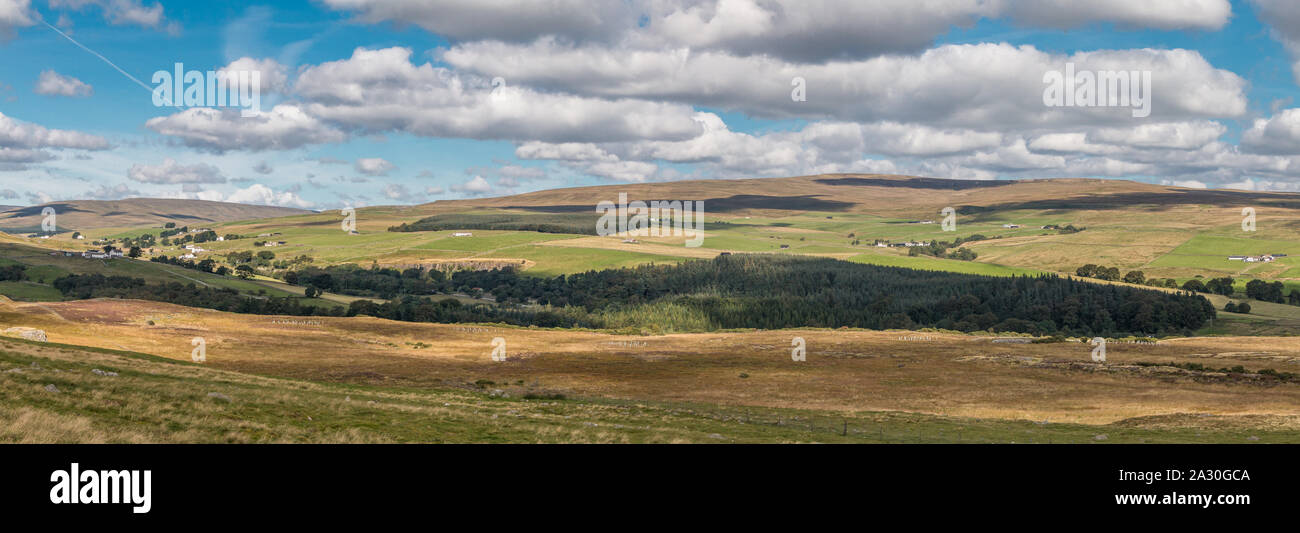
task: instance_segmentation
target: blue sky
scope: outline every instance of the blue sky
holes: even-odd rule
[[[133,0],[0,0],[0,205],[24,205],[79,198],[186,197],[315,208],[414,203],[580,185],[684,179],[779,176],[827,172],[881,172],[965,179],[1104,177],[1195,187],[1300,191],[1300,110],[1296,66],[1300,49],[1300,15],[1284,0],[1101,1],[949,0],[816,3],[787,0],[559,0],[540,12],[535,2],[340,0],[229,3]],[[72,39],[149,85],[155,70],[256,69],[276,86],[263,88],[262,115],[245,119],[234,109],[155,107],[150,93]],[[1153,78],[1153,115],[1137,120],[1124,109],[1049,109],[1040,100],[1044,73],[1068,62],[1096,70],[1150,70]],[[789,98],[794,77],[807,84],[806,102]]]

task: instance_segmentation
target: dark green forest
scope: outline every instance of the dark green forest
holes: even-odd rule
[[[511,214],[507,213],[477,214],[464,213],[435,215],[421,219],[413,223],[405,223],[389,228],[389,231],[398,232],[432,231],[473,229],[488,230],[532,231],[544,233],[555,233],[596,235],[599,214],[592,212],[582,213],[529,213]]]
[[[440,272],[350,267],[306,268],[287,281],[337,293],[387,298],[402,295],[455,294],[491,294],[499,305],[568,309],[569,316],[580,316],[579,322],[600,326],[598,317],[617,311],[669,303],[705,315],[710,328],[860,327],[874,329],[932,327],[965,331],[984,330],[1073,335],[1185,334],[1199,328],[1216,315],[1207,299],[1188,293],[1178,294],[1075,281],[1053,276],[1003,278],[858,264],[833,259],[763,255],[729,255],[678,264],[607,270],[547,278],[523,275],[512,269],[455,272],[449,277]]]
[[[505,306],[481,305],[466,306],[453,299],[436,300],[408,296],[379,305],[364,301],[356,302],[370,305],[350,308],[305,305],[302,298],[251,296],[244,295],[233,289],[205,287],[179,283],[151,284],[142,279],[123,276],[105,276],[100,274],[80,275],[75,274],[56,279],[53,284],[67,299],[118,298],[150,300],[237,313],[306,316],[356,316],[360,308],[368,315],[402,321],[452,323],[503,323],[517,325],[536,325],[544,327],[581,327],[575,319],[552,312],[510,308]]]
[[[139,298],[242,313],[351,316],[360,314],[416,322],[499,322],[523,326],[612,328],[641,327],[657,330],[710,330],[740,328],[847,327],[874,329],[908,329],[930,327],[962,331],[1016,332],[1043,335],[1108,336],[1190,334],[1216,315],[1213,306],[1202,296],[1076,281],[1055,276],[991,277],[859,264],[832,259],[757,254],[724,256],[672,265],[650,265],[545,278],[522,275],[512,269],[455,272],[449,276],[439,271],[346,267],[304,268],[286,281],[319,290],[389,299],[384,303],[356,300],[348,308],[305,305],[303,299],[248,296],[235,291],[176,283],[149,284],[139,279],[119,276],[73,275],[55,280],[54,285],[66,298]],[[441,294],[491,295],[495,301],[467,305]]]

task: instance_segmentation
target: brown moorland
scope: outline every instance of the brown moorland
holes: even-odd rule
[[[404,323],[367,317],[340,318],[242,315],[135,300],[87,300],[52,303],[0,302],[0,324],[43,329],[53,342],[139,352],[188,361],[195,336],[205,339],[207,365],[218,369],[311,380],[398,387],[475,388],[477,383],[553,391],[575,397],[660,401],[701,402],[718,405],[792,408],[842,412],[895,411],[949,416],[1091,424],[1133,423],[1195,427],[1203,417],[1269,429],[1300,429],[1300,383],[1258,374],[1260,370],[1295,372],[1300,366],[1300,337],[1197,337],[1142,344],[1111,343],[1105,365],[1090,362],[1091,347],[1081,343],[1026,344],[953,333],[808,329],[641,336],[481,325]],[[791,361],[791,342],[797,336],[807,342],[807,361]],[[494,337],[505,338],[508,360],[495,363],[490,356]],[[1187,370],[1189,364],[1200,364],[1210,371]],[[1240,365],[1246,372],[1217,372]]]

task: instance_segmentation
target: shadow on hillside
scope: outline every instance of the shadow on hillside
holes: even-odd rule
[[[813,195],[787,196],[737,195],[731,197],[703,199],[705,212],[722,213],[741,210],[757,209],[820,211],[844,211],[855,205],[854,203],[823,199]],[[595,203],[583,205],[521,206],[508,206],[507,208],[550,213],[564,213],[595,212]]]
[[[175,213],[170,214],[150,213],[150,215],[160,217],[178,219],[185,219],[201,221],[213,221],[213,219],[197,216]],[[117,212],[123,214],[127,214],[124,212]]]
[[[71,204],[56,203],[18,208],[4,213],[4,218],[8,219],[32,216],[41,216],[43,208],[54,208],[56,213],[61,214],[72,212],[90,212],[85,210],[75,208]]]
[[[1268,207],[1291,209],[1300,209],[1300,194],[1213,190],[1172,190],[1160,192],[1138,192],[1096,196],[1085,196],[1057,199],[1047,199],[978,206],[962,206],[957,212],[964,214],[975,214],[1009,210],[1082,210],[1129,209],[1144,206],[1153,211],[1158,211],[1181,205],[1206,205],[1227,208],[1253,207],[1257,208]]]
[[[921,189],[950,190],[962,190],[979,188],[999,187],[1018,183],[1014,180],[955,180],[932,178],[885,179],[875,178],[844,177],[846,178],[825,178],[813,180],[818,183],[836,186],[868,186]]]

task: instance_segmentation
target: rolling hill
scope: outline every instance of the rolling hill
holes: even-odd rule
[[[11,233],[40,232],[45,208],[53,208],[56,214],[58,232],[83,231],[90,229],[116,227],[157,226],[167,222],[175,222],[178,226],[285,216],[309,212],[301,209],[198,200],[143,198],[133,198],[113,201],[87,200],[62,201],[26,207],[11,208],[0,212],[0,230]]]
[[[1191,338],[1148,344],[1113,344],[1106,365],[1089,361],[1089,346],[1082,343],[1029,344],[999,343],[994,337],[925,332],[804,329],[647,336],[478,324],[412,324],[372,318],[253,316],[133,300],[20,303],[0,298],[0,316],[7,324],[43,330],[49,343],[0,337],[0,397],[14,400],[0,403],[0,440],[105,442],[499,442],[522,439],[541,442],[1092,442],[1102,433],[1112,442],[1296,442],[1300,437],[1300,419],[1294,410],[1300,387],[1263,374],[1266,369],[1292,369],[1300,357],[1296,338]],[[489,357],[494,336],[508,340],[508,360],[498,363]],[[807,361],[791,361],[790,338],[807,339]],[[206,339],[205,363],[192,364],[192,337]],[[175,408],[149,408],[160,400]],[[1244,371],[1218,371],[1240,364]]]
[[[1048,272],[1071,274],[1083,264],[1092,263],[1183,281],[1197,277],[1229,276],[1281,281],[1300,288],[1300,194],[1182,188],[1118,180],[1070,179],[1004,181],[950,180],[888,175],[838,174],[782,178],[686,181],[565,188],[502,197],[441,201],[411,206],[376,206],[356,210],[357,235],[340,231],[340,212],[279,211],[268,218],[247,218],[251,211],[231,215],[240,219],[206,224],[222,234],[272,235],[285,242],[276,255],[312,256],[318,265],[345,263],[393,266],[514,263],[539,276],[651,263],[673,262],[739,252],[813,255],[873,264],[996,275]],[[707,237],[699,248],[684,247],[682,237],[649,237],[632,244],[619,237],[595,237],[590,230],[563,233],[530,231],[541,223],[553,227],[592,225],[597,201],[616,201],[620,192],[632,199],[704,201]],[[984,236],[959,245],[975,253],[974,261],[911,255],[907,249],[872,246],[877,241],[948,241]],[[90,238],[118,239],[158,231],[150,226],[128,224],[83,231]],[[205,244],[214,254],[253,250],[259,238]],[[1287,254],[1270,263],[1229,262],[1228,255]],[[956,210],[955,231],[943,231],[941,211],[948,206]],[[1241,231],[1244,208],[1256,210],[1256,231]],[[49,239],[48,246],[77,248],[65,235]],[[517,220],[518,227],[482,225],[481,220]],[[421,222],[431,220],[430,231],[390,232],[404,225],[422,230]],[[1069,224],[1084,231],[1066,232],[1055,229]],[[454,237],[460,229],[473,231],[473,237]],[[466,220],[465,228],[456,228],[455,220]],[[176,255],[178,249],[157,252]]]
[[[179,256],[198,233],[172,234],[165,245],[157,227],[166,220],[196,228],[195,214],[138,199],[135,211],[91,203],[67,216],[106,217],[114,224],[85,229],[86,240],[0,235],[0,267],[24,265],[27,278],[0,283],[0,323],[48,334],[48,345],[0,338],[0,396],[22,399],[0,407],[0,441],[119,442],[1037,442],[1117,442],[1297,442],[1299,425],[1294,406],[1300,390],[1300,307],[1254,301],[1251,314],[1223,313],[1190,336],[1114,339],[1105,363],[1093,362],[1087,343],[980,330],[869,330],[849,328],[733,329],[705,332],[507,326],[502,323],[393,321],[362,312],[354,316],[288,316],[225,311],[125,298],[73,299],[55,289],[53,280],[71,274],[118,274],[157,284],[231,289],[250,299],[304,295],[305,286],[278,281],[325,266],[344,265],[483,270],[509,265],[521,269],[521,287],[551,276],[638,265],[678,263],[730,253],[809,255],[872,264],[984,275],[1069,274],[1090,262],[1183,281],[1229,275],[1237,279],[1238,294],[1207,296],[1217,310],[1236,298],[1249,278],[1300,285],[1300,194],[1185,189],[1122,181],[1078,179],[983,182],[872,175],[827,175],[790,178],[696,181],[556,189],[513,196],[358,209],[355,233],[343,230],[340,213],[275,209],[263,218],[241,206],[196,204],[223,241],[205,240],[195,261],[234,268],[236,257],[269,253],[249,279],[146,259]],[[682,237],[598,236],[588,231],[596,201],[616,201],[621,191],[632,199],[705,201],[705,239],[700,247],[684,247]],[[90,248],[100,238],[122,247],[145,242],[143,258],[103,260],[51,253],[51,249]],[[911,254],[906,247],[875,246],[875,242],[954,241],[974,259]],[[336,310],[372,297],[331,294],[305,301]],[[1274,262],[1249,264],[1227,258],[1228,254],[1288,254]],[[207,363],[189,364],[193,337],[206,338]],[[473,305],[493,300],[442,292],[434,296]],[[792,338],[807,341],[806,361],[792,361]],[[1242,208],[1256,210],[1256,231],[1242,231]],[[509,344],[507,361],[490,358],[497,336]],[[665,315],[630,309],[626,318],[665,322]],[[954,232],[940,227],[945,206],[957,211]],[[120,403],[107,409],[94,403],[110,389]],[[185,411],[148,410],[159,397]],[[788,313],[777,298],[762,308]],[[123,416],[122,406],[149,416]],[[531,231],[540,220],[553,232]],[[524,297],[520,309],[542,305]]]
[[[304,237],[289,243],[338,261],[401,264],[479,258],[526,260],[534,272],[551,274],[582,271],[586,260],[600,260],[602,265],[625,265],[708,257],[724,252],[763,252],[817,255],[878,264],[1003,275],[1033,272],[1073,273],[1082,264],[1095,263],[1179,280],[1218,275],[1300,281],[1300,194],[1182,188],[1118,180],[1078,179],[975,181],[877,175],[823,175],[785,178],[689,181],[568,188],[491,198],[434,202],[415,206],[358,209],[357,218],[361,236],[327,245],[305,234],[337,235],[337,212],[232,225],[235,232],[287,229]],[[615,238],[518,231],[534,237],[531,242],[503,242],[496,231],[482,231],[472,239],[481,245],[468,249],[467,242],[448,238],[451,231],[422,231],[393,235],[387,228],[435,219],[437,229],[448,229],[447,220],[505,218],[556,225],[560,217],[572,217],[574,224],[591,224],[597,201],[616,201],[620,192],[632,200],[703,200],[707,219],[706,239],[700,248],[683,248],[681,238],[644,238],[634,244]],[[948,241],[977,235],[987,238],[961,244],[979,255],[973,262],[909,256],[906,251],[872,246],[873,241]],[[1227,256],[1262,253],[1288,254],[1273,263],[1230,262]],[[940,224],[944,207],[956,209],[956,231],[944,232]],[[1241,231],[1244,208],[1256,210],[1256,231]],[[1049,228],[1072,225],[1085,230],[1068,233]],[[326,249],[347,243],[336,255]]]

